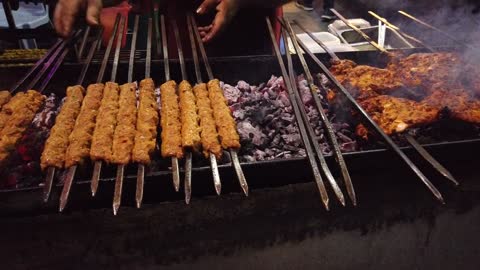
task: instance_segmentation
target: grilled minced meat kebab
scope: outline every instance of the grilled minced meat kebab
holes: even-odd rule
[[[96,84],[88,85],[87,91],[82,104],[80,112],[76,120],[74,128],[69,137],[69,145],[67,149],[65,161],[65,167],[68,168],[83,162],[85,158],[89,157],[93,134],[95,127],[96,119],[103,95],[104,85],[100,83]]]
[[[15,148],[18,141],[22,138],[23,134],[32,122],[37,112],[42,106],[45,100],[45,96],[34,90],[29,90],[25,93],[20,93],[15,96],[20,96],[12,103],[13,99],[2,107],[2,113],[4,112],[10,115],[0,132],[0,163],[6,162],[10,154]]]
[[[184,80],[180,83],[178,88],[181,120],[182,125],[181,129],[182,139],[182,147],[185,149],[190,149],[199,150],[201,143],[200,132],[200,128],[198,123],[199,117],[197,112],[197,108],[195,96],[193,92],[192,87],[189,82]]]
[[[167,158],[173,157],[180,158],[184,157],[183,156],[181,129],[180,111],[178,101],[178,97],[176,93],[176,85],[175,81],[168,81],[161,86],[161,126],[162,130],[161,135],[162,142],[161,145],[161,151],[162,157]]]
[[[131,160],[131,156],[134,145],[137,117],[137,113],[136,84],[132,83],[128,83],[120,86],[119,109],[117,119],[117,125],[114,132],[112,152],[113,152],[111,163],[127,165]]]
[[[23,106],[24,101],[25,103],[24,95],[27,95],[23,92],[19,92],[21,93],[18,93],[10,99],[10,101],[3,106],[0,112],[0,131],[3,129],[8,122],[13,113],[14,109],[18,108],[19,106]]]
[[[0,91],[0,110],[4,104],[5,105],[11,98],[11,95],[9,91]]]
[[[197,101],[198,113],[200,118],[201,140],[204,155],[208,158],[211,153],[215,155],[217,159],[221,158],[223,152],[220,144],[214,118],[210,100],[208,96],[207,86],[205,83],[201,83],[194,86],[193,90]]]
[[[219,136],[221,144],[224,149],[240,149],[240,138],[236,128],[236,123],[227,104],[227,102],[223,94],[222,88],[220,86],[219,80],[215,79],[208,82],[208,90],[209,96],[213,111],[213,113]]]
[[[92,161],[102,160],[108,163],[112,162],[112,148],[115,129],[117,122],[117,115],[119,111],[119,106],[118,102],[119,98],[119,84],[112,82],[107,82],[104,87],[102,101],[96,119],[96,123],[91,145],[90,156]]]
[[[66,93],[66,98],[61,108],[60,112],[56,118],[55,123],[46,142],[41,158],[41,167],[44,171],[47,167],[63,168],[65,161],[65,155],[69,141],[69,136],[73,130],[75,125],[75,121],[80,111],[85,91],[83,87],[79,85],[76,86],[68,87]]]
[[[157,133],[157,128],[159,120],[158,108],[154,92],[155,88],[153,80],[149,78],[150,79],[145,79],[140,82],[139,100],[138,115],[134,142],[134,146],[132,154],[132,160],[138,163],[148,165],[151,161],[151,155],[155,149]]]

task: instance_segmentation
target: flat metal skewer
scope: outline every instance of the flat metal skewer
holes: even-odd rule
[[[56,169],[55,167],[49,167],[47,171],[47,177],[46,177],[44,189],[43,194],[43,200],[44,202],[48,202],[53,184],[54,177]],[[81,74],[78,79],[78,83],[76,83],[80,85],[82,84],[85,77],[87,71],[93,58],[97,44],[99,41],[97,38],[93,43],[93,44],[88,55],[87,59],[82,68]],[[103,31],[103,29],[101,29],[98,36],[100,36]]]
[[[199,47],[204,63],[209,79],[210,80],[214,79],[213,73],[210,65],[208,59],[204,46],[199,33],[197,25],[193,16],[189,15],[192,25],[193,31],[195,34],[196,39],[199,45]],[[240,161],[238,159],[238,155],[232,155],[232,150],[234,149],[229,149],[230,154],[235,171],[241,187],[247,197],[249,192],[249,191],[247,182],[242,169],[240,165]],[[217,193],[219,193],[218,191],[217,189]]]
[[[184,180],[185,200],[188,205],[190,201],[192,189],[191,185],[192,171],[192,149],[185,149],[186,153],[185,159],[185,176]],[[175,38],[177,47],[182,77],[182,80],[189,80],[187,75],[185,62],[181,40],[177,23],[175,20],[172,20],[172,24]]]
[[[327,77],[334,85],[349,101],[360,113],[360,114],[373,128],[385,141],[390,148],[403,160],[418,177],[439,201],[444,204],[445,203],[443,197],[439,191],[411,160],[407,157],[399,147],[393,141],[376,123],[362,107],[358,103],[348,91],[341,84],[329,70],[308,48],[301,40],[298,40],[303,49],[314,61],[322,70]]]
[[[43,91],[49,83],[51,79],[60,66],[62,64],[65,57],[67,55],[70,50],[70,48],[66,48],[63,52],[57,59],[55,64],[47,76],[42,83],[38,90],[39,92],[43,92]],[[47,173],[45,181],[45,185],[43,191],[43,201],[47,203],[50,196],[52,187],[55,173],[55,167],[50,167],[47,169]]]
[[[66,206],[68,199],[70,191],[77,167],[77,165],[73,165],[73,166],[69,168],[64,186],[62,192],[60,199],[60,204],[59,211],[62,212]],[[112,37],[111,36],[107,47],[105,53],[97,79],[97,82],[101,82],[105,73],[106,68],[113,43]],[[114,26],[114,31],[112,32],[112,36],[115,36],[120,20],[120,14],[117,14],[116,20]],[[98,46],[101,42],[101,35],[99,35],[97,39],[98,43],[94,44]],[[92,193],[94,192],[95,183],[92,181],[91,185]],[[81,76],[85,76],[84,72]],[[95,170],[92,174],[96,174]],[[98,188],[98,180],[96,184]]]
[[[111,51],[116,34],[117,36],[117,31],[119,28],[123,31],[124,18],[117,15],[115,23],[112,34],[110,37],[102,63],[101,70],[97,78],[97,83],[100,83],[103,79],[105,70]],[[91,182],[91,192],[93,197],[96,195],[98,188],[101,170],[103,162],[100,160],[94,162],[94,167]],[[116,72],[118,65],[118,59],[120,47],[121,42],[122,38],[116,38],[120,40],[120,42],[117,42],[113,64],[111,78],[113,82],[116,76]]]
[[[297,76],[293,68],[293,63],[291,55],[287,50],[286,52],[288,69],[289,75],[289,79],[291,82],[291,88],[297,105],[300,112],[300,116],[306,128],[308,138],[312,144],[320,164],[320,166],[332,188],[337,198],[342,205],[345,206],[345,199],[343,193],[338,185],[329,168],[317,139],[314,131],[312,127],[307,113],[303,104],[302,98],[300,94],[298,89],[296,80]],[[284,41],[286,42],[287,38],[286,31],[282,31]],[[311,95],[317,95],[317,93],[313,94]]]
[[[87,26],[82,39],[80,47],[78,51],[78,53],[77,58],[80,63],[83,54],[87,41],[91,28],[90,26]]]
[[[295,34],[289,22],[285,20],[284,23],[294,46],[297,55],[303,67],[304,71],[306,75],[307,82],[311,91],[316,106],[322,121],[323,126],[326,128],[327,133],[330,143],[333,147],[333,154],[341,170],[343,179],[352,204],[355,206],[357,205],[357,201],[355,191],[352,183],[351,178],[349,173],[339,145],[337,139],[335,132],[331,123],[326,114],[320,99],[317,92],[318,88],[314,83],[313,77],[308,66],[306,61],[302,53]],[[297,88],[296,90],[296,83],[294,87],[295,92],[300,95]],[[287,57],[291,58],[288,53],[287,52]],[[290,72],[290,76],[293,76],[292,72]]]
[[[115,188],[113,194],[113,202],[112,206],[113,210],[113,215],[117,215],[119,207],[122,202],[123,173],[125,169],[125,164],[118,164],[117,167],[117,174],[115,177]],[[132,44],[130,47],[130,55],[128,65],[128,82],[131,84],[133,75],[133,66],[135,58],[135,50],[137,39],[138,25],[139,15],[136,15],[134,25],[133,31]],[[117,74],[118,63],[118,59],[120,54],[120,48],[122,44],[123,31],[124,27],[124,22],[123,17],[121,22],[120,20],[120,26],[117,37],[117,46],[115,49],[115,57],[113,61],[112,76],[112,82],[114,82]]]
[[[309,140],[308,135],[306,128],[306,125],[303,121],[300,110],[293,92],[292,87],[292,82],[289,78],[285,65],[281,56],[280,50],[276,41],[276,38],[269,18],[267,16],[266,21],[268,27],[271,40],[275,53],[275,55],[280,66],[285,85],[288,91],[290,99],[294,112],[295,118],[297,122],[300,135],[302,139],[306,152],[307,158],[309,162],[316,183],[319,190],[321,199],[323,204],[327,211],[329,210],[329,198],[318,166],[312,146]]]
[[[404,16],[428,28],[438,32],[442,34],[446,37],[457,43],[459,42],[458,39],[451,35],[445,31],[438,28],[420,19],[419,19],[412,15],[404,11],[399,10],[398,13],[399,13]],[[476,48],[463,42],[460,42],[462,45],[472,49],[478,49]]]
[[[359,34],[360,35],[374,47],[382,52],[387,52],[384,48],[374,41],[367,35],[357,27],[351,23],[344,17],[338,12],[334,9],[332,9],[334,8],[330,9],[333,13],[349,27]]]
[[[57,51],[58,47],[66,41],[61,39],[58,39],[56,43],[52,46],[42,58],[38,60],[35,64],[19,81],[15,83],[15,85],[10,88],[10,93],[14,92],[35,72]]]
[[[439,163],[431,154],[429,154],[427,150],[422,146],[409,134],[405,134],[405,137],[412,147],[428,162],[441,174],[451,181],[456,185],[459,185],[459,183],[446,168]],[[427,49],[432,52],[436,51],[434,49],[426,45],[424,45]],[[379,16],[372,12],[369,12],[370,14],[375,16],[375,17]],[[365,33],[363,35],[367,36]],[[360,30],[362,33],[364,32]]]
[[[394,32],[399,35],[409,39],[432,51],[434,51],[435,50],[424,42],[404,32],[398,27],[389,22],[387,19],[380,16],[372,11],[368,11],[369,14],[378,20],[386,25]],[[413,48],[414,46],[408,42],[406,42],[409,47]]]
[[[192,22],[190,21],[190,17],[187,17],[187,23],[192,51],[192,56],[194,63],[196,79],[198,84],[202,83],[202,76],[201,76],[199,60],[197,49]],[[209,157],[213,180],[215,189],[217,194],[220,195],[221,193],[221,181],[216,158],[214,154],[209,153]],[[247,186],[247,193],[248,191],[248,184]]]
[[[147,45],[146,57],[145,70],[145,78],[149,78],[151,74],[152,44],[153,27],[152,18],[149,18],[148,22]],[[135,199],[137,208],[140,208],[143,200],[144,188],[145,165],[140,163],[137,170],[137,182]]]

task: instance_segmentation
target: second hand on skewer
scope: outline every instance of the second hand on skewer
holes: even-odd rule
[[[238,158],[237,149],[229,148],[230,155],[232,160],[232,163],[238,178],[241,188],[248,197],[249,189],[248,184],[242,169],[240,165],[240,162]],[[200,50],[204,63],[210,81],[214,80],[213,72],[212,72],[204,46],[199,33],[197,25],[193,16],[189,15],[197,42],[199,46]],[[236,127],[234,127],[234,131],[237,132]],[[221,94],[223,95],[223,91]],[[223,145],[223,138],[222,143]]]
[[[343,178],[348,194],[353,205],[355,206],[357,205],[357,201],[355,192],[348,169],[340,149],[335,132],[331,123],[326,114],[320,99],[317,91],[318,89],[316,85],[314,84],[312,75],[305,59],[302,53],[299,45],[297,41],[296,36],[289,22],[287,21],[282,22],[286,28],[287,32],[292,40],[296,53],[303,67],[306,77],[308,83],[318,111],[322,120],[322,124],[325,128],[327,132],[327,135],[333,148],[333,154],[341,170]],[[294,89],[297,88],[295,84]],[[290,76],[294,76],[291,73]],[[322,163],[325,163],[324,159]]]
[[[314,61],[322,70],[327,77],[334,85],[349,101],[354,106],[373,128],[385,141],[388,145],[410,168],[420,179],[427,187],[432,193],[441,203],[445,203],[442,195],[434,185],[430,181],[420,170],[402,151],[393,141],[377,124],[369,115],[358,103],[355,99],[341,84],[329,70],[308,48],[301,40],[297,38],[298,43],[300,44],[302,48]]]
[[[194,87],[201,87],[202,79],[196,43],[194,33],[193,26],[191,22],[189,17],[187,17],[187,24],[191,46],[192,52],[192,56],[194,64],[195,73],[197,81],[197,85]],[[221,182],[220,175],[218,170],[217,159],[215,155],[212,151],[205,151],[207,152],[211,167],[214,185],[216,191],[219,196],[221,192]],[[205,104],[201,105],[207,107],[211,112],[211,105],[208,99],[208,93],[203,97],[196,96],[198,105],[200,106],[199,102],[199,98],[205,98]],[[206,121],[205,117],[211,120],[210,121],[214,122],[213,115],[211,114],[204,115],[200,115],[200,122],[203,126],[202,122]],[[220,148],[218,140],[218,134],[216,134],[216,129],[213,125],[212,129],[212,133],[215,133],[217,136],[212,140],[219,146],[216,148]],[[204,134],[205,130],[202,130],[201,136],[203,140],[206,140],[205,136],[210,136],[210,134]],[[196,95],[200,92],[195,92]],[[208,147],[212,147],[210,144]]]
[[[459,185],[459,183],[447,169],[442,165],[419,143],[409,134],[406,132],[405,137],[407,140],[416,151],[428,162],[441,174],[449,180],[456,185]],[[420,41],[421,44],[431,52],[435,51],[434,49],[425,44]],[[384,19],[372,12],[368,12],[372,15],[377,18]],[[361,35],[367,37],[369,36],[359,29],[359,31],[364,35]],[[385,50],[379,50],[382,52],[387,51],[382,47]],[[388,21],[384,20],[390,25]],[[391,25],[395,28],[396,26]]]

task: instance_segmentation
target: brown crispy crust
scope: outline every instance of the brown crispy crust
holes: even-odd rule
[[[132,83],[128,83],[120,86],[119,108],[119,112],[117,118],[117,125],[115,129],[112,151],[113,149],[112,162],[116,164],[122,164],[126,165],[130,162],[134,144],[137,118],[136,95],[136,84]]]

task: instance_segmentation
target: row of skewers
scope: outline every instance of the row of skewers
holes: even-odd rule
[[[217,193],[221,193],[221,185],[215,160],[221,158],[224,149],[236,153],[240,147],[240,139],[236,129],[236,124],[228,107],[218,79],[211,78],[208,83],[201,83],[201,77],[198,84],[192,86],[185,77],[179,84],[169,78],[168,59],[168,51],[164,51],[166,70],[166,82],[160,86],[160,95],[161,105],[159,111],[155,93],[155,83],[149,76],[150,70],[151,52],[147,52],[146,78],[140,82],[137,95],[137,85],[131,82],[133,69],[133,58],[130,59],[129,82],[122,85],[115,83],[115,79],[121,40],[118,35],[111,80],[105,84],[101,83],[115,35],[123,32],[124,18],[117,17],[114,32],[109,42],[98,78],[98,82],[90,85],[85,89],[81,86],[84,77],[80,78],[78,84],[67,88],[65,100],[45,145],[41,158],[41,168],[48,171],[44,200],[48,200],[55,170],[69,169],[60,200],[60,211],[65,209],[76,168],[89,160],[95,163],[92,181],[92,196],[97,192],[101,163],[117,165],[117,174],[113,207],[115,215],[120,205],[124,166],[130,163],[139,164],[139,171],[144,172],[144,167],[150,164],[157,145],[157,129],[161,127],[161,157],[171,158],[174,164],[187,155],[186,180],[185,184],[186,202],[189,203],[191,195],[191,153],[202,151],[205,157],[215,161],[212,165]],[[137,189],[137,206],[140,207],[143,195],[143,175],[139,175]],[[82,72],[86,74],[97,40],[92,46]],[[236,172],[240,171],[242,187],[248,196],[248,186],[239,166],[235,166]],[[189,28],[192,40],[192,44],[199,41],[199,36],[194,40],[194,28],[189,18]],[[174,173],[174,189],[179,190],[178,167]],[[150,20],[148,44],[151,50],[151,35],[152,23]],[[137,16],[134,32],[138,31],[138,18]],[[233,162],[238,162],[238,157],[232,155]],[[166,30],[162,16],[162,29]],[[182,71],[185,64],[182,58]],[[198,58],[195,65],[198,71]],[[136,50],[132,45],[132,54]]]
[[[400,133],[410,126],[406,123],[398,123],[397,119],[390,119],[392,114],[401,114],[401,109],[407,109],[414,114],[427,114],[434,110],[415,110],[419,108],[411,105],[416,102],[411,100],[403,102],[404,100],[389,96],[379,96],[375,91],[381,90],[387,86],[393,88],[398,87],[398,82],[392,80],[392,72],[371,67],[358,65],[350,60],[342,60],[312,34],[296,21],[293,22],[304,31],[326,51],[332,58],[332,66],[330,70],[296,37],[289,22],[280,20],[285,30],[284,38],[290,37],[297,53],[301,52],[300,46],[318,65],[330,81],[337,92],[331,91],[327,98],[334,102],[338,91],[347,102],[353,104],[353,108],[368,126],[368,130],[380,135],[395,152],[403,159],[435,196],[439,201],[444,202],[442,195],[430,181],[391,139],[389,136],[397,130],[388,129],[386,123],[401,128]],[[411,81],[422,84],[421,79],[427,79],[425,83],[429,83],[428,79],[435,73],[434,67],[427,66],[435,63],[437,68],[451,60],[453,54],[443,53],[427,54],[433,60],[429,63],[420,61],[416,58],[425,58],[424,54],[413,55],[402,63],[397,59],[395,68],[401,67],[405,71],[414,71],[410,73],[404,72],[411,75],[419,70],[425,73],[418,76]],[[407,140],[417,152],[444,176],[458,186],[458,181],[410,135],[404,134]],[[366,38],[370,43],[383,52],[387,52],[359,29],[353,25],[335,10],[331,10],[350,27]],[[310,71],[303,55],[298,53],[298,56],[308,79]],[[287,59],[289,63],[289,74],[283,69],[283,75],[295,77],[291,63],[291,56],[287,52]],[[384,111],[380,111],[375,107],[378,103],[387,104],[391,107],[390,113]],[[478,110],[476,106],[470,107],[470,112],[465,112],[471,122]],[[292,81],[287,88],[296,93],[296,82]],[[312,84],[311,89],[314,95],[318,95]],[[279,57],[279,62],[282,67],[284,62]],[[402,102],[403,106],[395,106],[398,102]],[[437,79],[445,73],[436,74]],[[459,98],[450,102],[458,102]],[[443,63],[437,59],[444,59]],[[450,78],[443,76],[444,80]],[[439,106],[445,106],[444,102]],[[266,24],[270,25],[268,19]],[[302,117],[298,114],[297,118]],[[464,106],[462,110],[468,107]],[[368,100],[372,103],[366,102]]]

